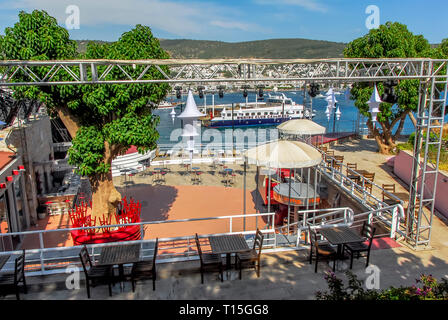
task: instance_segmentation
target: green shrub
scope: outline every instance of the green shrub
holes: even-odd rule
[[[416,284],[410,287],[401,287],[399,288],[391,287],[385,290],[364,289],[363,283],[353,274],[347,270],[346,275],[348,279],[348,284],[345,288],[343,280],[337,278],[333,272],[327,272],[325,276],[329,290],[324,292],[318,291],[316,294],[316,300],[448,300],[448,281],[443,278],[440,283],[431,275],[426,275],[422,274],[419,279],[416,280]]]

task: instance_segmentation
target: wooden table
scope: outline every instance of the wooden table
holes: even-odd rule
[[[120,245],[110,246],[102,248],[101,253],[99,259],[98,265],[107,266],[119,265],[119,277],[121,281],[124,279],[124,264],[132,263],[140,261],[140,244],[131,244],[129,245]],[[123,286],[120,287],[123,288]]]
[[[353,170],[359,174],[360,175],[352,174],[348,175],[348,177],[349,179],[359,181],[361,178],[361,176],[366,176],[364,175],[372,173],[366,170]]]
[[[343,227],[323,228],[319,229],[319,233],[323,236],[332,244],[338,246],[337,255],[338,259],[344,259],[342,249],[343,245],[351,243],[356,243],[363,242],[366,240],[354,232],[348,227],[341,226]]]
[[[212,252],[215,254],[226,254],[226,268],[229,269],[231,265],[231,254],[236,253],[248,251],[250,250],[244,237],[242,234],[233,234],[235,235],[211,236],[209,237],[209,241],[211,246]]]

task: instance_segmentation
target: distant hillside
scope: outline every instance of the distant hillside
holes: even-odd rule
[[[342,43],[302,39],[275,39],[234,43],[217,41],[213,41],[178,39],[173,40],[165,39],[160,39],[161,46],[174,58],[197,58],[201,59],[220,58],[275,58],[279,59],[298,58],[334,58],[343,57],[343,51],[346,45]],[[78,43],[80,52],[85,52],[86,46],[89,40],[80,40]],[[93,41],[96,42],[104,42],[102,41]]]
[[[173,58],[275,58],[282,59],[293,58],[331,58],[342,57],[345,44],[332,42],[301,39],[277,39],[254,41],[233,43],[214,41],[192,40],[171,40],[161,39],[160,42],[163,48],[169,52]]]

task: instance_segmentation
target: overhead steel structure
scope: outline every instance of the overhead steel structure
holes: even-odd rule
[[[297,86],[304,83],[327,83],[333,86],[358,82],[380,82],[388,80],[417,79],[420,83],[420,96],[417,117],[417,130],[414,149],[413,172],[410,189],[410,201],[406,222],[406,232],[408,240],[414,247],[429,245],[430,241],[437,183],[438,167],[442,143],[441,135],[425,134],[424,132],[439,133],[443,127],[447,96],[447,60],[438,60],[422,58],[407,58],[403,59],[242,59],[180,60],[176,59],[123,61],[111,60],[30,61],[0,61],[0,86],[10,87],[28,85],[46,86],[53,85],[167,83],[173,86],[195,87],[207,85],[216,86],[232,86],[251,85],[255,87],[262,85],[289,83]],[[435,151],[429,159],[429,149]]]

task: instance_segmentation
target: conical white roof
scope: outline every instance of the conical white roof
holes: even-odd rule
[[[205,114],[201,113],[198,109],[196,104],[191,90],[189,90],[185,109],[184,110],[178,117],[184,119],[188,118],[195,119],[205,116]]]
[[[378,104],[382,103],[382,102],[377,89],[377,87],[375,84],[374,90],[370,99],[367,103],[370,105],[371,104]]]

